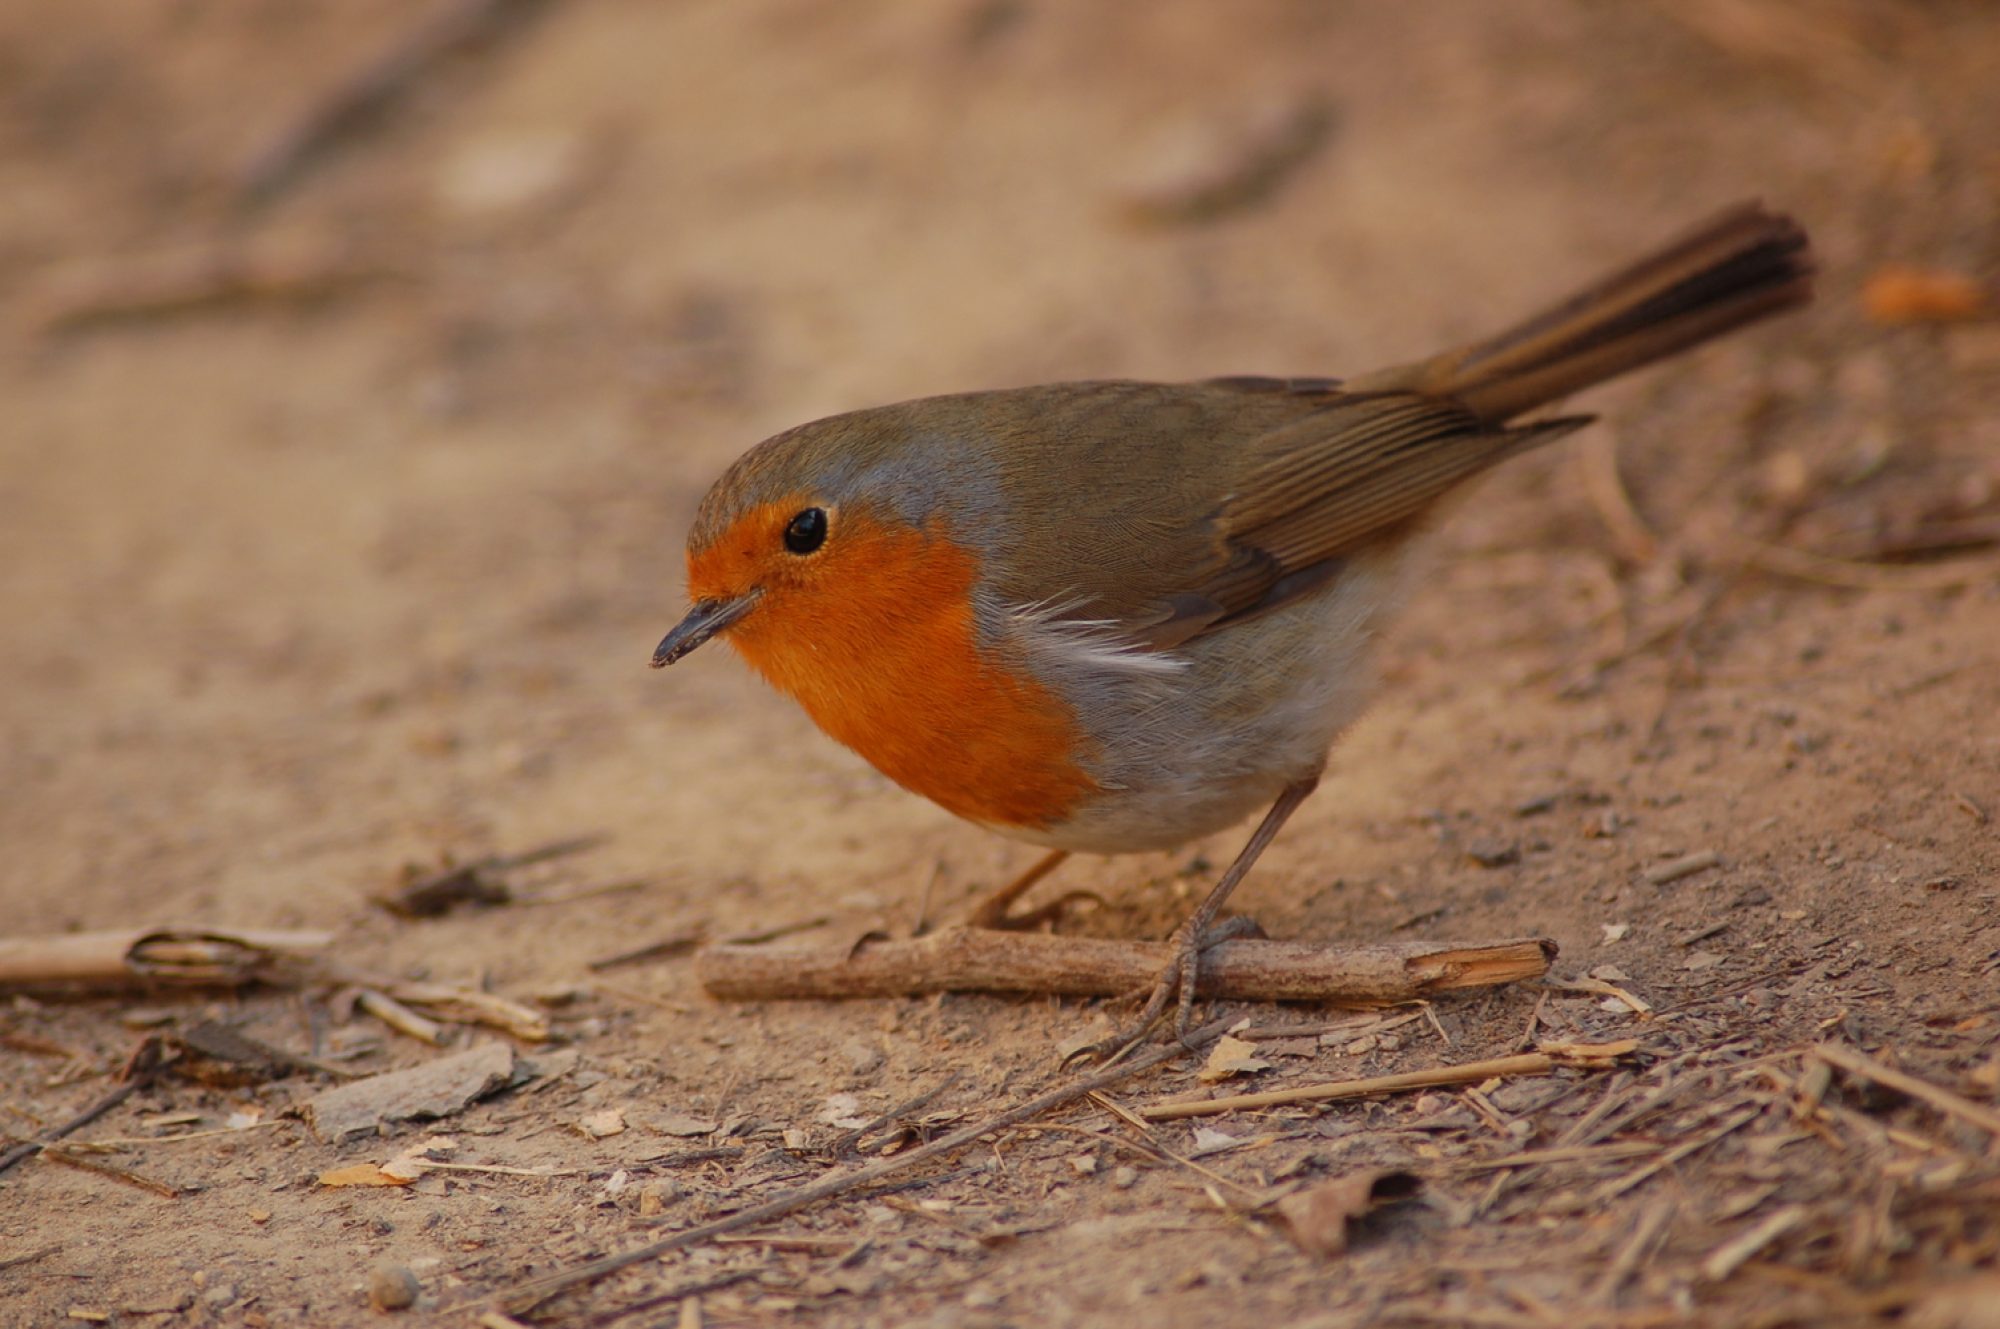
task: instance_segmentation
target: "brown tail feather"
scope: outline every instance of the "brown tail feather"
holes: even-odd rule
[[[1668,356],[1752,322],[1811,300],[1812,263],[1805,232],[1791,219],[1748,202],[1729,209],[1650,256],[1591,285],[1565,301],[1496,336],[1416,364],[1348,383],[1349,389],[1412,389],[1455,397],[1485,421],[1500,423],[1578,390]]]

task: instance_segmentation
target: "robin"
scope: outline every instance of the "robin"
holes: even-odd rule
[[[651,664],[664,667],[718,635],[835,737],[896,782],[970,821],[1052,851],[976,910],[975,922],[1006,925],[1010,904],[1072,851],[1112,854],[1171,849],[1265,812],[1242,851],[1172,938],[1173,953],[1136,1025],[1143,1034],[1177,993],[1184,1032],[1205,937],[1225,900],[1318,782],[1334,741],[1365,707],[1371,640],[1402,594],[1413,547],[1442,498],[1488,467],[1581,428],[1591,415],[1522,418],[1553,401],[1811,299],[1807,236],[1791,219],[1745,203],[1494,338],[1355,379],[1230,377],[1186,383],[1083,381],[933,397],[823,418],[763,441],[734,463],[701,501],[686,547],[690,611],[659,644]]]

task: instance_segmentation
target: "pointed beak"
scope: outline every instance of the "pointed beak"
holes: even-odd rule
[[[755,605],[762,593],[755,588],[730,599],[708,599],[697,602],[683,619],[660,642],[651,659],[652,667],[659,668],[673,663],[745,616]]]

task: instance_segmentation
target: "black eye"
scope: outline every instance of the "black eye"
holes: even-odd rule
[[[817,550],[824,543],[828,529],[828,520],[824,509],[813,507],[797,513],[788,524],[783,535],[784,544],[789,551],[797,555],[807,555]]]

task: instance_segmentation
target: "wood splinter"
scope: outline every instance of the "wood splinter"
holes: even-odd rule
[[[925,995],[949,990],[1113,997],[1144,989],[1169,958],[1169,944],[955,927],[913,940],[866,940],[859,947],[717,944],[696,953],[696,975],[710,995],[725,1000],[836,999]],[[1391,1004],[1456,989],[1495,986],[1544,976],[1557,952],[1552,940],[1531,938],[1461,943],[1407,941],[1352,945],[1264,940],[1229,940],[1203,953],[1198,993],[1213,999]]]

